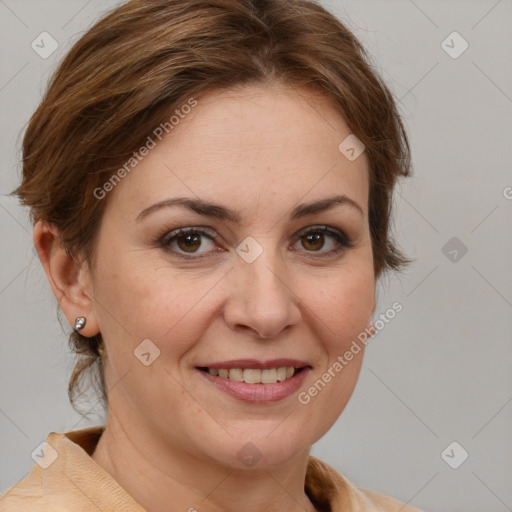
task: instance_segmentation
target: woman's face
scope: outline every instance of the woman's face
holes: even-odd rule
[[[108,202],[98,236],[89,292],[94,301],[94,315],[106,344],[105,372],[109,386],[109,414],[166,445],[200,458],[233,466],[247,464],[246,455],[254,455],[260,464],[282,464],[306,450],[332,426],[350,398],[360,370],[363,350],[337,372],[332,369],[370,322],[375,306],[375,285],[368,219],[368,162],[364,153],[352,162],[338,148],[351,131],[328,101],[302,89],[250,87],[233,92],[220,92],[198,99],[198,103],[104,199]],[[286,371],[231,372],[232,379],[212,375],[198,367],[256,369],[269,367],[308,366],[291,379],[273,384],[242,384],[235,379],[282,379]],[[178,197],[201,205],[195,208],[170,203]],[[339,195],[347,198],[322,209],[322,201]],[[320,379],[316,393],[307,391]],[[174,236],[179,228],[193,231]],[[331,379],[322,377],[331,367]]]

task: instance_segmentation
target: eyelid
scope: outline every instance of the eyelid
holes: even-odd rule
[[[206,237],[215,242],[222,238],[216,231],[210,228],[201,226],[187,226],[168,231],[162,236],[158,237],[155,241],[161,248],[175,255],[180,259],[192,261],[201,259],[209,256],[213,251],[202,253],[192,253],[188,256],[186,252],[182,252],[174,250],[168,248],[173,240],[181,234],[195,233]],[[310,233],[318,232],[329,235],[337,241],[337,248],[326,251],[303,251],[311,254],[314,258],[333,257],[346,250],[354,246],[354,244],[344,230],[326,225],[310,225],[300,230],[294,235],[292,247],[304,236]],[[236,248],[228,243],[227,246],[234,249]]]
[[[344,239],[347,243],[351,243],[350,239],[343,230],[326,225],[311,225],[299,231],[295,236],[295,238],[299,238],[305,234],[313,231],[317,231],[322,232],[333,235],[333,236],[337,235]]]
[[[195,233],[197,232],[203,235],[207,235],[209,237],[213,240],[218,240],[221,236],[212,229],[207,227],[197,226],[188,226],[186,227],[178,228],[166,231],[164,235],[157,238],[163,244],[165,244],[180,234]]]
[[[315,258],[326,258],[333,257],[353,247],[355,244],[349,237],[344,230],[326,225],[311,225],[299,231],[295,237],[293,245],[301,238],[309,233],[314,233],[318,232],[329,235],[336,240],[338,244],[337,248],[327,251],[304,251],[313,255],[317,254]]]

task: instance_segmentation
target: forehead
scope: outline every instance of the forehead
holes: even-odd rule
[[[275,148],[281,149],[283,154],[289,157],[298,152],[324,153],[331,143],[336,147],[339,137],[349,135],[350,131],[343,118],[329,99],[314,90],[274,84],[265,86],[251,85],[230,90],[210,92],[198,101],[198,107],[181,121],[176,130],[169,137],[169,147],[178,146],[199,149],[197,143],[212,155],[225,153],[232,153],[234,157],[257,153],[264,159],[267,150],[269,156],[277,157]]]
[[[343,117],[327,98],[310,89],[299,89],[282,86],[248,86],[232,90],[211,92],[197,99],[197,105],[186,114],[182,114],[171,132],[160,141],[155,139],[156,144],[116,188],[110,200],[129,204],[132,209],[142,209],[150,202],[186,195],[219,202],[223,198],[227,201],[236,201],[242,207],[251,203],[253,195],[258,197],[258,204],[270,207],[277,197],[292,203],[302,198],[311,200],[338,192],[348,194],[366,210],[368,182],[367,159],[364,153],[354,161],[350,161],[340,152],[339,145],[351,133]]]

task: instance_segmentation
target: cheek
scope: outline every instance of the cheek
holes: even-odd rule
[[[313,290],[310,285],[314,282],[310,277],[308,283],[304,283],[307,294],[303,294],[306,305],[316,319],[315,326],[324,342],[331,350],[342,350],[346,344],[350,344],[352,340],[369,325],[375,300],[375,283],[372,268],[368,271],[360,270],[353,272],[347,272],[331,273],[328,278],[317,282]]]
[[[192,342],[200,337],[202,326],[200,319],[208,315],[206,292],[218,281],[218,276],[194,274],[177,270],[171,270],[160,262],[156,264],[139,257],[110,259],[98,272],[97,284],[95,288],[97,308],[101,330],[112,351],[117,350],[130,354],[145,338],[150,340],[170,357],[178,356],[188,349]],[[127,350],[128,345],[132,350]]]
[[[308,409],[311,417],[315,419],[315,433],[318,439],[325,434],[343,411],[355,388],[361,368],[366,344],[361,341],[360,333],[364,333],[370,322],[374,301],[374,284],[373,271],[365,272],[364,270],[352,273],[339,272],[338,277],[325,280],[324,286],[309,292],[307,305],[313,327],[315,344],[321,347],[323,355],[315,376],[308,381],[298,397],[299,403]]]
[[[153,408],[155,403],[187,403],[178,371],[178,367],[183,358],[195,345],[208,325],[208,308],[213,308],[204,297],[205,293],[215,283],[207,284],[213,278],[191,279],[186,275],[161,271],[140,262],[133,264],[116,265],[117,276],[114,272],[113,261],[104,270],[98,295],[103,307],[99,307],[100,326],[107,348],[108,355],[105,367],[109,388],[122,380],[122,385],[114,388],[130,399],[137,409]]]

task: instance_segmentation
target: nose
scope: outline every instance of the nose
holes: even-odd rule
[[[235,269],[230,273],[229,294],[224,311],[225,322],[231,330],[239,332],[248,331],[262,338],[268,339],[277,337],[283,330],[299,323],[301,318],[299,305],[301,300],[293,289],[290,269],[276,257],[271,256],[269,250],[265,250],[253,263],[248,263],[241,258],[235,263]]]

